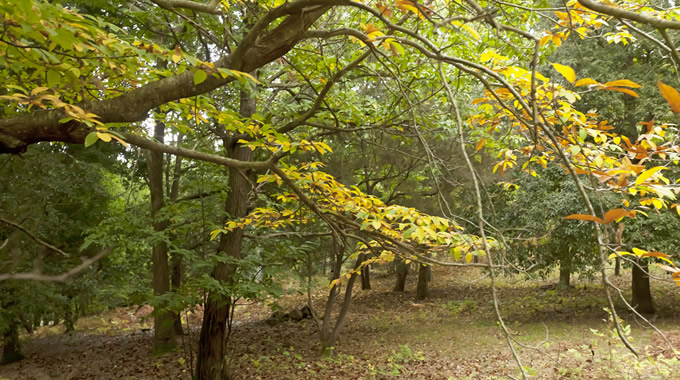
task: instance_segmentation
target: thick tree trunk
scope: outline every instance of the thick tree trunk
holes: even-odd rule
[[[637,265],[633,265],[632,274],[632,305],[640,314],[654,314],[655,312],[654,306],[652,300],[650,285],[650,280],[648,274],[648,263],[643,259],[638,261],[639,266]]]
[[[229,333],[227,323],[230,314],[231,300],[228,295],[211,292],[205,306],[203,323],[199,340],[196,375],[199,380],[223,380],[231,378],[227,364],[226,340]],[[225,208],[226,214],[231,218],[238,218],[245,217],[249,211],[248,199],[251,189],[250,183],[245,172],[230,167],[229,174],[229,184],[231,192],[227,198]],[[241,252],[243,235],[243,229],[236,229],[221,235],[217,254],[230,256],[237,259],[243,257]],[[243,161],[251,161],[253,157],[252,150],[225,139],[225,143],[229,157]],[[215,268],[212,275],[217,281],[231,283],[237,268],[234,264],[219,263]],[[255,111],[255,100],[242,91],[240,110],[243,117],[250,117]]]
[[[164,158],[162,153],[151,151],[148,157],[149,184],[151,199],[151,212],[154,230],[159,233],[164,232],[168,225],[166,220],[157,220],[157,216],[164,204],[163,176]],[[154,311],[154,343],[153,350],[155,354],[160,354],[174,350],[177,346],[174,328],[174,317],[173,313],[165,309],[165,305],[157,305]],[[168,256],[167,245],[165,241],[157,241],[152,248],[152,282],[154,295],[160,296],[170,291]],[[165,124],[159,121],[154,127],[154,138],[163,144],[165,132]]]
[[[408,274],[410,265],[405,263],[406,262],[402,260],[397,263],[396,272],[397,278],[396,276],[396,281],[394,289],[395,292],[405,292],[405,287],[406,279]]]
[[[419,267],[419,273],[416,294],[415,300],[423,300],[429,298],[429,283],[431,279],[431,266],[427,265],[422,265],[422,263]]]
[[[2,358],[1,363],[6,364],[22,360],[24,357],[20,351],[20,345],[18,329],[19,328],[18,324],[16,320],[11,320],[10,324],[4,334],[4,344]]]

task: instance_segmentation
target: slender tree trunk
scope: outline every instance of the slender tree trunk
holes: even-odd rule
[[[163,174],[164,160],[163,154],[151,151],[148,158],[149,185],[151,198],[151,212],[154,230],[159,233],[164,232],[168,225],[167,220],[158,220],[157,215],[164,205]],[[154,311],[154,353],[161,354],[176,349],[177,345],[175,337],[173,313],[165,309],[165,305],[158,305]],[[168,256],[167,242],[158,240],[152,247],[152,282],[154,295],[160,296],[170,291]],[[154,137],[158,142],[164,143],[165,125],[159,121],[154,127]]]
[[[342,305],[331,331],[331,318],[335,300],[340,293],[341,285],[336,284],[331,290],[327,300],[322,327],[320,332],[322,351],[321,353],[323,357],[327,357],[333,355],[335,346],[341,330],[343,326],[351,304],[353,288],[356,281],[359,276],[354,272],[346,282],[345,292]],[[334,238],[334,249],[336,258],[336,262],[341,262],[344,255],[344,248],[339,245]],[[338,279],[341,269],[341,265],[336,265],[335,278]],[[354,269],[357,269],[362,261],[361,255],[355,263]]]
[[[178,200],[182,165],[182,156],[175,156],[175,161],[172,176],[172,181],[169,187],[168,196],[169,202],[174,203]],[[171,290],[178,293],[182,285],[182,257],[174,253],[171,258]],[[174,328],[175,333],[178,337],[183,335],[183,331],[180,313],[173,312]],[[177,146],[181,146],[183,139],[183,134],[180,133],[177,138]],[[177,237],[173,233],[171,236],[172,242]]]
[[[650,280],[648,274],[648,264],[646,259],[638,260],[639,267],[638,265],[633,265],[632,274],[632,304],[639,313],[644,314],[654,314],[655,312],[654,306],[652,300],[650,285]]]
[[[416,294],[415,300],[423,300],[429,298],[429,285],[431,273],[431,266],[419,264],[419,273]]]
[[[8,327],[4,334],[4,344],[2,358],[1,363],[6,364],[22,360],[24,357],[21,353],[20,348],[19,333],[18,331],[19,327],[16,319],[11,319]]]
[[[618,226],[616,234],[616,244],[617,246],[616,251],[620,250],[623,246],[622,239],[622,235],[624,231],[625,225],[625,224],[621,222]],[[615,276],[619,276],[621,273],[621,259],[620,257],[616,257],[615,262]]]
[[[369,290],[371,289],[370,278],[370,265],[367,265],[361,269],[361,282],[362,290]],[[364,254],[360,256],[362,262],[368,259],[368,255]]]
[[[203,322],[199,340],[196,375],[199,380],[225,380],[231,378],[227,364],[226,340],[229,332],[227,322],[230,314],[231,302],[229,295],[211,292],[205,305]],[[229,168],[229,179],[230,193],[226,200],[225,209],[227,215],[231,218],[238,218],[245,217],[249,211],[248,198],[251,190],[251,186],[246,173],[237,169]],[[221,235],[218,250],[218,255],[228,255],[237,259],[242,257],[242,247],[243,229],[236,229]],[[243,161],[250,161],[253,157],[252,150],[226,138],[224,142],[229,157]],[[219,282],[232,283],[237,268],[235,264],[219,263],[213,271],[212,276]],[[250,117],[255,111],[255,100],[242,91],[241,96],[240,112],[243,117]]]
[[[402,260],[397,263],[396,274],[397,275],[396,279],[396,283],[394,289],[395,292],[405,292],[405,287],[406,279],[408,274],[410,265],[405,263],[406,262]]]

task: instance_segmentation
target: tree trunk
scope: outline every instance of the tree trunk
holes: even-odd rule
[[[16,320],[12,319],[7,329],[4,334],[4,343],[2,359],[1,363],[6,364],[16,362],[21,360],[25,357],[20,353],[20,345],[18,329],[18,324]]]
[[[167,220],[157,220],[157,215],[164,205],[163,176],[164,159],[162,153],[151,151],[148,157],[149,184],[151,199],[151,213],[153,220],[154,231],[161,233],[167,228],[168,224]],[[175,338],[174,323],[174,314],[165,309],[165,305],[156,305],[154,312],[154,341],[153,350],[155,354],[162,354],[176,349],[177,345]],[[166,241],[159,240],[152,246],[152,279],[154,296],[160,296],[170,291],[169,275],[168,252]],[[154,127],[154,138],[159,142],[164,143],[165,125],[159,121]]]
[[[623,246],[622,239],[622,235],[624,231],[625,225],[624,223],[619,223],[616,234],[616,251],[620,250]],[[617,256],[615,260],[615,271],[614,275],[618,277],[621,273],[621,258]]]
[[[182,165],[182,157],[176,155],[172,178],[172,182],[168,190],[168,198],[171,203],[175,203],[178,199]],[[171,258],[172,271],[171,276],[171,290],[176,293],[181,289],[182,279],[182,257],[174,253]],[[183,336],[183,331],[180,313],[173,313],[175,335],[180,336]],[[177,146],[180,147],[183,140],[183,134],[180,133],[177,138]],[[173,233],[171,236],[172,242],[177,237]]]
[[[431,273],[431,266],[419,264],[419,273],[416,294],[415,300],[423,300],[429,298],[429,285]]]
[[[331,289],[326,305],[322,327],[320,331],[322,351],[321,352],[322,357],[328,357],[333,355],[335,346],[341,330],[343,326],[351,304],[353,287],[359,275],[354,271],[346,283],[345,293],[342,305],[331,331],[331,316],[335,300],[340,293],[341,285],[337,284]],[[334,249],[336,262],[341,263],[335,267],[336,279],[339,278],[342,264],[341,264],[344,253],[344,247],[339,244],[334,237]],[[355,271],[363,261],[361,255],[357,260],[354,267]]]
[[[570,286],[570,278],[571,270],[570,265],[561,262],[559,272],[560,273],[559,282],[557,288],[560,289],[568,289]]]
[[[231,302],[229,295],[211,292],[205,305],[203,322],[199,340],[199,348],[197,359],[196,377],[201,380],[225,380],[231,378],[227,365],[226,350],[226,342],[229,332],[227,322],[230,314]],[[228,217],[236,219],[247,216],[249,209],[248,199],[251,187],[246,173],[237,169],[229,168],[229,185],[231,191],[226,201],[225,210]],[[236,229],[221,235],[217,254],[225,254],[237,259],[242,257],[241,253],[243,234],[243,229]],[[226,138],[224,142],[229,157],[243,161],[251,161],[253,157],[252,150]],[[213,271],[212,275],[217,281],[231,283],[237,268],[235,264],[218,263]],[[243,117],[250,117],[255,111],[255,100],[242,91],[241,96],[240,112]]]
[[[395,292],[405,292],[405,287],[406,279],[408,274],[410,265],[405,263],[406,262],[402,260],[397,263],[396,274],[397,275],[396,279],[396,283],[394,289]]]
[[[653,305],[650,286],[650,282],[648,274],[648,264],[646,260],[643,259],[638,261],[639,266],[634,264],[632,271],[632,305],[640,314],[654,314],[655,310]]]
[[[361,271],[361,282],[362,290],[369,290],[371,289],[370,278],[370,265],[366,265]],[[362,261],[368,259],[367,255],[362,255],[361,258]]]

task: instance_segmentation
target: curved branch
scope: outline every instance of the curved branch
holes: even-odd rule
[[[27,235],[33,240],[43,246],[60,254],[65,257],[69,257],[69,254],[50,244],[42,240],[37,237],[26,228],[17,223],[4,218],[0,217],[0,222],[15,228],[23,232]],[[7,242],[3,243],[1,248],[5,246]]]
[[[221,58],[214,62],[216,67],[250,72],[280,57],[287,52],[301,39],[304,32],[331,7],[326,0],[300,0],[287,3],[268,12],[260,19],[232,54]],[[142,86],[120,96],[99,101],[89,101],[78,104],[79,107],[98,116],[98,120],[104,123],[120,122],[125,123],[143,121],[151,109],[169,102],[206,93],[233,81],[233,76],[225,78],[210,75],[205,81],[199,84],[193,83],[193,71],[189,70],[184,73],[161,79]],[[25,151],[27,146],[42,141],[57,141],[83,144],[85,138],[93,129],[76,120],[65,123],[58,122],[65,116],[61,109],[51,109],[38,111],[0,120],[0,153],[20,153]],[[282,17],[287,17],[273,30],[267,31],[272,22]]]

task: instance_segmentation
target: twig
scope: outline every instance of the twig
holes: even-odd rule
[[[69,257],[69,254],[54,246],[42,240],[37,237],[26,228],[17,223],[4,218],[0,217],[0,223],[3,223],[18,229],[23,232],[36,242],[44,246],[49,249],[54,251],[60,254],[65,257]],[[7,243],[3,243],[3,247]]]

